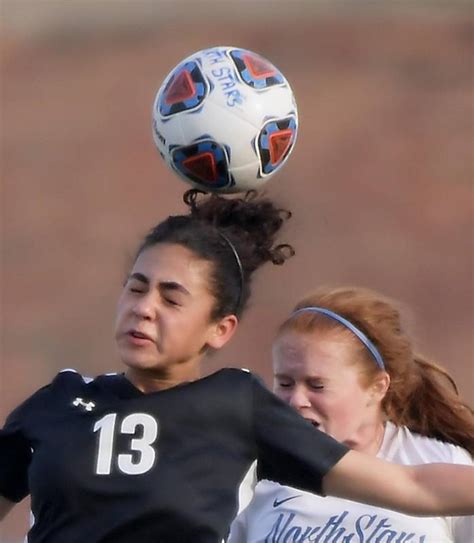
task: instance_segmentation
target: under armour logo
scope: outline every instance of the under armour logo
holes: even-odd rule
[[[96,405],[93,401],[86,402],[82,399],[84,398],[77,397],[72,403],[72,405],[77,406],[75,407],[82,406],[87,411],[91,412]]]

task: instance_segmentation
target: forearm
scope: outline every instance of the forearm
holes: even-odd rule
[[[427,464],[420,466],[403,466],[394,464],[353,451],[349,451],[324,478],[324,489],[327,494],[391,509],[413,515],[426,516],[474,515],[474,467],[449,464]]]
[[[414,505],[425,504],[431,508],[434,512],[438,511],[446,515],[474,515],[474,468],[470,466],[465,466],[450,464],[425,464],[410,467],[415,484]],[[426,512],[422,509],[421,514]],[[427,508],[426,513],[430,513]]]

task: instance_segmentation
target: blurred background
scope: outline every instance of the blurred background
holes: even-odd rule
[[[418,348],[448,368],[471,406],[474,400],[473,203],[473,3],[455,0],[438,1],[200,0],[1,0],[1,150],[2,208],[0,412],[1,423],[13,407],[67,366],[89,375],[121,370],[113,347],[113,324],[116,299],[136,244],[149,227],[166,216],[186,210],[180,199],[187,186],[165,168],[151,140],[151,108],[155,93],[168,71],[193,51],[217,45],[233,45],[257,51],[281,69],[293,87],[299,108],[300,128],[296,149],[285,167],[267,184],[267,194],[295,213],[281,239],[295,245],[297,256],[281,267],[266,266],[255,279],[253,302],[230,346],[206,361],[206,374],[224,366],[244,366],[260,373],[270,385],[270,347],[274,331],[299,297],[321,284],[370,286],[400,300]],[[18,543],[25,531],[28,506],[26,499],[0,527],[0,543]]]

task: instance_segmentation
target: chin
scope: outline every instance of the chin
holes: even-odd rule
[[[128,353],[120,353],[120,357],[123,364],[127,367],[131,369],[144,370],[148,370],[155,369],[165,366],[155,359],[149,357],[141,356],[132,356]]]
[[[119,357],[123,364],[129,368],[134,369],[150,369],[161,365],[159,361],[156,356],[152,356],[152,353],[148,352],[141,351],[141,352],[137,349],[129,349],[119,344],[117,349]]]

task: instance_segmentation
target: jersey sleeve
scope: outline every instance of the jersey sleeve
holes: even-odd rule
[[[88,381],[74,370],[66,369],[58,373],[53,381],[35,392],[10,414],[6,421],[4,428],[0,430],[0,495],[14,502],[19,502],[29,494],[28,472],[33,452],[31,431],[38,422],[38,413],[44,410],[54,398],[58,398],[65,395],[80,383]]]
[[[349,449],[329,436],[318,430],[271,392],[257,379],[253,376],[253,405],[254,429],[258,455],[258,478],[273,480],[283,485],[295,487],[317,494],[323,494],[322,485],[322,479],[335,464],[347,453]]]
[[[9,415],[4,426],[0,431],[0,495],[13,502],[19,502],[29,494],[28,472],[33,453],[32,431],[38,423],[38,413],[44,410],[54,398],[67,394],[70,389],[77,386],[77,382],[84,383],[84,378],[74,370],[68,369],[60,371],[52,382],[36,391]]]
[[[0,495],[14,502],[19,502],[29,493],[28,482],[28,470],[32,455],[31,446],[24,434],[22,420],[23,409],[19,408],[8,417],[4,428],[0,430]]]

